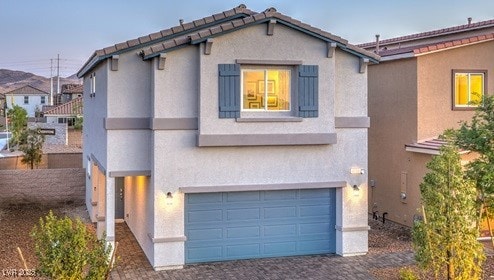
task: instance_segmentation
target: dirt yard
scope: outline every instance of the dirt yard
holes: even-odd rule
[[[34,225],[38,224],[40,218],[45,216],[50,209],[37,206],[29,206],[17,207],[13,207],[0,208],[0,271],[0,278],[11,279],[16,279],[16,278],[6,275],[14,269],[18,271],[23,268],[16,248],[20,247],[26,260],[29,269],[35,269],[37,262],[33,248],[33,241],[29,235]],[[389,222],[383,225],[382,223],[374,220],[369,220],[369,224],[372,228],[369,232],[369,254],[375,254],[408,251],[412,250],[410,233],[409,229],[401,227]],[[64,205],[53,209],[54,213],[61,216],[66,215],[73,218],[77,217],[82,219],[85,223],[90,223],[85,206]],[[370,272],[378,279],[399,279],[399,272],[400,268],[384,269],[374,270]],[[489,256],[484,266],[484,279],[494,279],[494,256]],[[417,271],[417,267],[413,265],[412,269]],[[19,279],[27,279],[26,277],[18,278]]]

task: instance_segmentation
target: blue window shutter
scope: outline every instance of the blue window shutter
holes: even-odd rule
[[[240,118],[240,64],[218,64],[219,72],[219,118]]]
[[[299,83],[298,101],[299,109],[298,111],[299,117],[310,118],[314,118],[318,117],[318,65],[299,65],[299,78],[298,85]]]

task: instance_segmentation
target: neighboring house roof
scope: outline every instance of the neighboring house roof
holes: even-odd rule
[[[489,34],[474,36],[461,39],[450,40],[426,44],[416,45],[402,48],[381,50],[378,54],[382,57],[382,61],[403,58],[418,56],[435,52],[447,50],[454,48],[462,47],[494,40],[494,33],[489,33]]]
[[[455,26],[436,30],[419,33],[398,37],[382,40],[378,41],[380,46],[384,46],[388,44],[394,44],[412,41],[429,38],[439,37],[452,34],[456,34],[464,32],[468,32],[487,28],[494,27],[494,20],[488,20],[475,23],[470,23],[463,25]],[[364,49],[372,48],[376,46],[376,41],[357,45]]]
[[[428,139],[409,144],[406,144],[405,147],[406,151],[419,153],[435,155],[439,155],[441,147],[447,144],[447,141],[443,139],[434,138],[432,139]],[[465,154],[469,152],[461,149],[460,154]]]
[[[27,85],[4,93],[5,96],[18,95],[49,95],[49,93],[31,86],[29,85]]]
[[[82,97],[78,97],[68,102],[54,107],[44,111],[44,116],[51,116],[49,115],[58,116],[70,116],[81,115],[82,113],[82,105],[83,107]]]
[[[78,77],[83,76],[100,62],[105,59],[118,54],[132,50],[141,50],[140,54],[142,55],[143,59],[149,59],[162,53],[176,49],[185,46],[199,44],[209,39],[246,27],[275,20],[278,23],[295,29],[320,39],[329,43],[336,43],[339,48],[355,55],[377,62],[379,61],[380,57],[374,53],[363,49],[348,43],[348,41],[342,38],[289,17],[278,12],[274,8],[270,8],[261,13],[257,13],[247,9],[245,5],[241,5],[233,9],[189,23],[185,23],[165,30],[99,50],[97,50],[77,73]]]
[[[82,94],[83,92],[83,85],[81,84],[64,84],[63,86],[62,84],[61,93],[64,94]]]

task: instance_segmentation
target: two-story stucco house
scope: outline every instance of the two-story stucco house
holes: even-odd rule
[[[105,230],[108,242],[115,241],[115,220],[125,221],[155,269],[174,268],[190,263],[239,259],[329,253],[344,255],[364,254],[368,251],[367,196],[367,130],[369,126],[367,111],[367,63],[378,61],[379,56],[350,44],[346,40],[277,12],[274,7],[258,13],[241,5],[233,9],[96,51],[77,74],[84,79],[84,165],[87,170],[87,205],[93,221],[97,221],[99,234]]]
[[[43,106],[49,103],[49,93],[31,86],[27,85],[4,93],[6,104],[8,109],[12,109],[15,104],[25,109],[29,117],[35,117],[36,112],[41,112]]]
[[[422,217],[420,190],[419,186],[427,172],[426,163],[430,161],[433,155],[437,155],[444,141],[436,139],[448,128],[458,128],[460,121],[469,121],[473,115],[477,105],[471,102],[482,102],[486,95],[494,93],[494,76],[491,72],[494,68],[494,20],[472,23],[470,18],[467,24],[363,44],[361,47],[375,51],[381,56],[381,63],[369,66],[369,115],[372,121],[369,133],[369,211],[374,212],[381,216],[387,212],[386,218],[405,225],[412,226],[414,218]],[[475,157],[465,151],[462,155],[462,160],[466,162]]]

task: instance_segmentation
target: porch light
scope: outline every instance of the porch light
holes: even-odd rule
[[[353,185],[352,188],[353,188],[353,192],[354,196],[358,196],[359,194],[360,189],[359,189],[358,185]]]
[[[168,192],[166,195],[166,204],[168,205],[172,205],[173,203],[173,196],[171,192]]]

